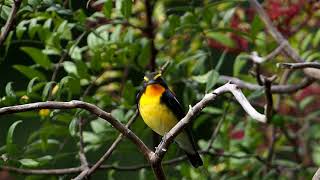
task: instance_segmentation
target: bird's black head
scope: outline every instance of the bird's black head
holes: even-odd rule
[[[166,83],[162,77],[162,75],[160,71],[156,72],[147,73],[144,77],[144,87],[145,87],[152,84],[158,84],[166,88],[167,88],[167,84]]]

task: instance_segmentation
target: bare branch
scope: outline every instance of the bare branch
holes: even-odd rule
[[[266,27],[269,32],[273,37],[278,44],[282,46],[283,45],[284,46],[282,50],[286,55],[294,60],[294,61],[299,62],[305,62],[305,60],[301,57],[298,54],[290,45],[289,43],[282,35],[273,25],[272,22],[265,11],[262,7],[257,0],[249,0],[249,1],[251,5],[255,10],[258,14],[264,23]],[[305,74],[312,78],[318,79],[319,81],[320,77],[320,69],[308,68],[303,69],[303,70]]]
[[[21,174],[28,174],[41,175],[45,175],[47,174],[52,175],[69,174],[74,174],[82,171],[82,167],[67,168],[59,169],[29,169],[19,168],[7,166],[0,166],[0,169],[15,172]]]
[[[0,38],[0,46],[2,46],[8,35],[13,25],[13,22],[18,10],[20,7],[22,0],[14,0],[13,3],[13,5],[11,11],[9,15],[6,23],[3,28],[3,31],[1,31]]]
[[[51,80],[51,81],[55,81],[59,70],[62,64],[62,63],[68,55],[68,54],[67,52],[63,52],[63,53],[58,62],[55,66],[54,68],[55,68],[52,75]]]
[[[264,57],[260,57],[256,51],[253,51],[250,56],[249,56],[252,61],[258,64],[260,64],[264,63],[264,62],[274,58],[275,57],[279,54],[280,54],[283,49],[286,45],[285,43],[281,43],[280,45],[266,56]]]
[[[312,179],[313,180],[320,180],[320,168],[319,168],[314,175]]]
[[[286,93],[293,93],[308,86],[314,82],[314,79],[310,78],[304,78],[299,84],[285,85],[273,85],[271,88],[271,92],[273,93],[277,93],[281,94]],[[258,85],[243,81],[237,78],[228,76],[221,75],[219,78],[219,81],[223,83],[231,81],[230,82],[234,84],[241,88],[245,88],[251,90],[262,90],[263,88],[263,86]]]
[[[285,43],[281,43],[280,45],[266,56],[264,58],[266,61],[274,58],[279,54],[280,54],[283,49],[286,45]]]
[[[268,78],[266,77],[264,77],[264,81],[265,93],[266,98],[265,98],[267,103],[266,104],[265,112],[267,120],[267,122],[271,122],[270,121],[272,117],[273,111],[273,101],[271,89],[272,82],[276,79],[276,75],[273,76]]]
[[[311,68],[315,68],[320,69],[320,63],[316,62],[305,62],[303,63],[278,63],[277,66],[283,68],[292,69],[296,69]]]
[[[82,167],[84,171],[87,171],[89,168],[89,166],[84,150],[83,133],[84,121],[83,117],[80,117],[79,122],[79,141],[80,145],[79,150],[79,157],[81,164]]]
[[[212,134],[208,143],[208,147],[207,147],[206,151],[209,151],[211,149],[212,145],[214,142],[214,141],[216,138],[222,125],[222,124],[226,118],[225,118],[229,108],[230,103],[228,103],[227,107],[226,107],[222,117],[218,123],[215,129]]]
[[[11,114],[15,113],[35,110],[42,109],[73,109],[77,108],[84,109],[96,115],[101,118],[105,119],[107,121],[115,128],[134,143],[143,154],[146,159],[150,159],[150,158],[153,153],[142,141],[139,137],[138,137],[129,129],[122,124],[117,120],[109,113],[104,111],[98,107],[92,104],[81,101],[73,100],[74,101],[66,102],[54,102],[50,101],[46,102],[42,102],[26,104],[0,108],[0,115]]]

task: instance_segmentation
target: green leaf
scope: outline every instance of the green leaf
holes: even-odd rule
[[[106,132],[109,127],[108,123],[106,123],[106,121],[102,119],[98,118],[100,119],[97,119],[93,121],[90,122],[91,127],[94,132],[98,134],[99,133],[101,133]]]
[[[77,76],[78,76],[77,68],[75,64],[73,62],[69,61],[65,61],[64,63],[63,61],[63,66],[66,72],[70,73],[68,74],[73,74]]]
[[[221,109],[216,108],[212,107],[207,107],[203,109],[203,112],[211,114],[222,114],[224,111]]]
[[[10,126],[10,127],[7,134],[6,142],[7,146],[13,144],[13,137],[14,131],[17,125],[21,123],[22,121],[20,120],[15,122]]]
[[[215,67],[215,71],[217,71],[217,73],[220,69],[225,59],[225,58],[227,51],[228,50],[224,50],[220,57],[216,66]]]
[[[75,94],[79,94],[80,92],[80,79],[73,77],[68,76],[64,78],[60,81],[60,83],[62,86],[63,87],[68,87],[70,91],[70,93]]]
[[[151,55],[151,46],[149,40],[145,38],[142,38],[140,42],[141,48],[138,58],[138,61],[141,66],[145,66],[148,62],[149,59]]]
[[[91,132],[84,131],[83,134],[83,140],[85,143],[96,144],[100,143],[101,138],[99,138],[101,137]]]
[[[315,47],[319,45],[320,41],[320,30],[318,30],[313,39],[312,42],[313,47]]]
[[[70,123],[69,126],[69,132],[71,136],[75,136],[76,134],[77,124],[78,118],[73,118]]]
[[[41,80],[46,81],[46,77],[40,72],[34,69],[27,66],[21,65],[14,65],[13,67],[28,78],[31,79],[35,78],[33,77],[37,77]]]
[[[40,163],[32,159],[22,159],[18,161],[24,166],[29,167],[38,167]]]
[[[247,61],[245,60],[243,60],[243,58],[247,58],[249,56],[246,54],[242,54],[238,55],[234,62],[233,67],[233,76],[237,77],[238,76],[240,75],[240,72],[242,68],[246,65]]]
[[[196,81],[200,83],[207,83],[208,80],[210,75],[214,75],[211,73],[215,70],[211,70],[206,73],[201,75],[196,76],[192,76],[191,78]]]
[[[28,0],[28,4],[32,6],[33,7],[37,7],[35,6],[41,5],[39,4],[43,1],[41,0]]]
[[[116,119],[119,121],[121,121],[121,122],[125,120],[125,115],[122,109],[115,109],[111,111],[111,115]]]
[[[27,20],[23,20],[17,25],[16,30],[16,35],[18,39],[21,39],[23,35],[23,33],[28,29],[24,26],[29,23],[28,22]]]
[[[112,0],[106,0],[104,4],[103,11],[104,15],[108,18],[112,17],[111,16],[113,5],[113,4]]]
[[[313,40],[313,35],[312,37],[313,34],[308,34],[302,41],[300,49],[302,50],[300,51],[304,51],[307,50],[308,46],[310,45],[312,38]]]
[[[0,17],[5,20],[7,20],[8,17],[11,11],[11,7],[5,5],[1,5],[0,13]]]
[[[60,38],[68,40],[71,40],[72,38],[71,28],[70,28],[67,20],[66,20],[62,22],[57,29],[57,32],[60,36]]]
[[[315,102],[313,101],[317,99],[313,96],[309,96],[305,98],[301,101],[300,100],[299,107],[302,111],[303,110],[309,105],[313,102]]]
[[[45,156],[38,158],[37,159],[38,162],[40,162],[40,164],[44,164],[49,163],[52,159],[53,161],[53,157],[50,155],[45,155]]]
[[[49,95],[50,91],[51,93],[52,86],[56,83],[52,81],[50,82],[48,82],[45,86],[42,93],[42,100],[45,101],[48,99]]]
[[[31,94],[33,90],[33,88],[35,81],[39,79],[40,78],[36,77],[31,80],[30,81],[28,84],[27,89],[27,94]]]
[[[121,6],[120,8],[121,12],[124,17],[129,18],[131,14],[132,4],[132,0],[121,0],[120,6]]]
[[[228,47],[235,47],[235,44],[233,40],[227,35],[223,33],[219,32],[208,32],[206,35],[211,38],[224,45]]]
[[[70,48],[69,55],[70,55],[72,59],[79,61],[82,59],[82,50],[77,46],[73,46]]]
[[[210,70],[207,78],[206,91],[207,92],[212,89],[217,82],[219,77],[219,73],[217,71],[213,70],[211,70],[211,72]]]
[[[21,49],[29,55],[35,63],[39,64],[39,65],[48,70],[49,69],[52,67],[51,61],[50,61],[49,57],[45,54],[39,49],[31,47],[21,47]]]
[[[258,32],[259,32],[264,28],[264,24],[263,23],[258,15],[256,15],[253,20],[251,27],[252,27],[251,30],[252,38],[256,38]]]
[[[9,84],[8,82],[5,88],[6,96],[11,97],[16,97],[16,95],[12,87],[13,82],[9,82]]]
[[[41,25],[37,24],[37,20],[38,19],[34,18],[32,20],[31,18],[28,29],[28,33],[30,38],[33,39],[40,26]]]

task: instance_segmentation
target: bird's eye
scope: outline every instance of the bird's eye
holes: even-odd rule
[[[144,81],[148,82],[149,80],[150,79],[145,76],[144,79]]]

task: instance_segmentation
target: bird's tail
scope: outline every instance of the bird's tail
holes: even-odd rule
[[[192,153],[185,152],[188,158],[188,159],[192,165],[192,166],[196,168],[203,165],[203,162],[198,152],[194,151],[196,152]]]

